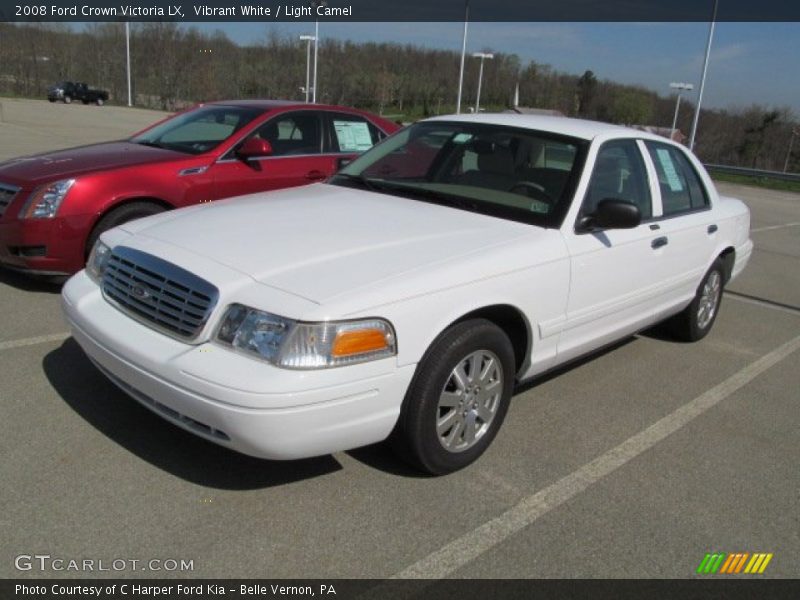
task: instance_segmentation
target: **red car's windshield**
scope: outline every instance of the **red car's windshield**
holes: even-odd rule
[[[176,116],[130,139],[134,143],[152,146],[190,154],[201,154],[216,147],[263,113],[263,109],[234,106],[209,105]]]

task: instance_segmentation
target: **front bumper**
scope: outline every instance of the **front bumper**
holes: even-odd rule
[[[68,281],[62,292],[63,308],[75,338],[87,354],[113,382],[142,404],[173,423],[208,440],[248,455],[270,459],[295,459],[327,454],[380,441],[388,436],[396,423],[404,396],[414,372],[414,365],[398,368],[394,357],[353,366],[315,371],[296,371],[281,369],[210,343],[190,345],[163,335],[131,319],[106,302],[99,288],[83,271]]]
[[[0,265],[13,269],[47,275],[66,275],[74,273],[82,268],[84,259],[84,245],[87,232],[91,224],[91,217],[57,217],[49,219],[16,219],[4,218],[0,223]]]

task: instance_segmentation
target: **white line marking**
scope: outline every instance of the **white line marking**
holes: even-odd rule
[[[654,446],[737,391],[762,373],[800,348],[800,335],[747,366],[727,379],[648,427],[557,482],[538,492],[525,498],[506,512],[453,541],[395,575],[393,579],[421,578],[426,579],[440,579],[446,577],[569,500]]]
[[[4,342],[0,342],[0,351],[17,348],[36,345],[51,342],[62,341],[70,337],[70,333],[64,332],[66,333],[60,333],[35,337]]]
[[[730,299],[745,303],[782,312],[796,316],[800,315],[800,309],[795,309],[788,307],[773,304],[766,301],[743,297],[738,295],[734,292],[725,292],[725,298],[730,298]]]
[[[751,229],[751,233],[755,233],[774,230],[783,228],[792,227],[800,225],[800,222],[794,222],[790,223],[771,226],[767,226],[754,229]]]

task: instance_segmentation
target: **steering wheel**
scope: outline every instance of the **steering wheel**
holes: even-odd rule
[[[543,186],[535,182],[529,181],[519,181],[512,186],[508,191],[514,193],[521,191],[529,197],[535,200],[547,203],[549,205],[553,205],[553,199],[547,192]]]

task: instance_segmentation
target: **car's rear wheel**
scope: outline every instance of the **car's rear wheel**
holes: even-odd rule
[[[141,201],[136,201],[118,207],[112,210],[99,220],[92,231],[86,244],[85,256],[87,257],[96,242],[102,233],[114,227],[133,220],[160,213],[164,211],[164,207],[153,202]]]
[[[708,271],[697,290],[695,297],[689,305],[680,313],[668,321],[671,330],[675,337],[681,340],[691,342],[700,340],[708,334],[716,319],[721,303],[725,280],[725,270],[722,261],[717,259]]]
[[[63,99],[64,103],[66,104],[70,104],[72,101],[72,97],[68,95],[65,95]]]
[[[497,433],[507,412],[514,385],[514,352],[508,336],[494,324],[484,319],[474,319],[456,324],[444,332],[432,345],[423,359],[407,392],[396,428],[392,436],[393,445],[402,457],[418,468],[431,474],[440,475],[458,470],[474,462],[490,445]]]
[[[103,106],[104,104],[104,100],[101,98],[97,98],[96,101],[96,105],[99,106]]]

